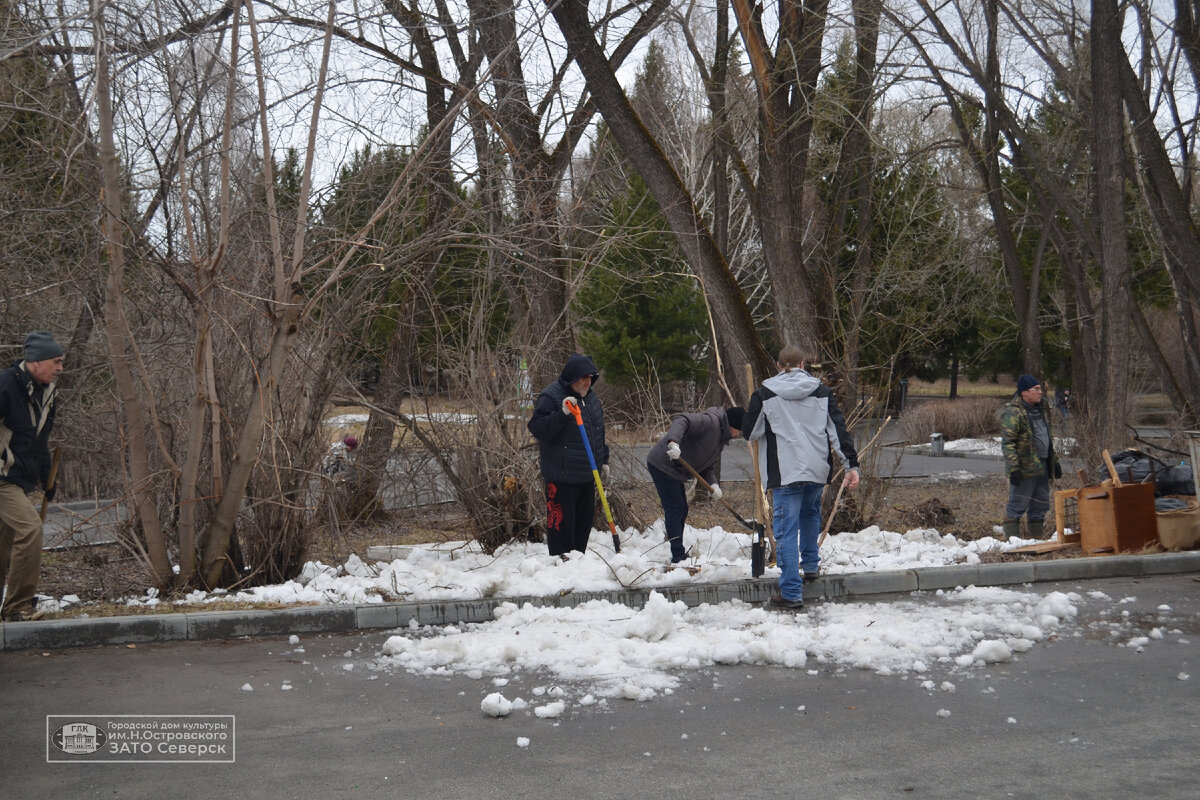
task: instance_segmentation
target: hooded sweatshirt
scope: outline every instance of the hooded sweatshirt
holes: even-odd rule
[[[802,482],[826,484],[833,472],[833,457],[835,453],[845,470],[858,469],[857,453],[841,412],[831,390],[818,379],[801,369],[792,369],[770,378],[753,394],[743,422],[743,436],[750,440],[761,440],[759,451],[759,466],[769,489]]]
[[[570,385],[585,376],[591,375],[594,387],[600,376],[594,363],[585,355],[573,354],[566,363],[558,380],[546,387],[538,396],[532,416],[527,425],[528,430],[538,440],[541,472],[547,482],[590,484],[593,479],[583,440],[573,417],[562,413],[562,401],[569,396],[576,398],[579,402],[582,417],[597,468],[608,462],[602,406],[598,396],[590,387],[586,395],[580,396]]]
[[[682,459],[691,466],[710,484],[717,481],[716,466],[720,459],[723,448],[732,437],[732,432],[723,407],[710,407],[699,413],[681,414],[673,417],[671,425],[667,432],[652,448],[647,458],[647,463],[682,483],[687,481],[692,477],[677,461],[673,461],[666,453],[668,443],[674,441],[680,445]]]

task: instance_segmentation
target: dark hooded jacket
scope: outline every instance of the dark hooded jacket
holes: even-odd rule
[[[28,492],[38,488],[44,488],[49,476],[51,462],[48,441],[54,420],[56,401],[54,383],[44,387],[31,377],[21,360],[0,373],[0,479],[16,485]]]
[[[673,441],[679,444],[681,458],[691,466],[710,484],[717,482],[716,468],[724,448],[733,435],[724,409],[720,407],[709,407],[702,412],[675,415],[667,432],[651,449],[646,463],[682,483],[690,480],[692,476],[666,453],[668,443]]]
[[[609,456],[605,438],[602,404],[592,388],[582,397],[571,389],[571,384],[585,376],[592,375],[594,388],[600,374],[590,358],[574,353],[567,361],[558,380],[546,387],[538,396],[532,416],[527,425],[529,431],[538,441],[542,477],[548,482],[577,483],[592,483],[593,477],[581,434],[573,417],[562,413],[562,402],[570,395],[579,401],[582,418],[597,468],[608,463]]]

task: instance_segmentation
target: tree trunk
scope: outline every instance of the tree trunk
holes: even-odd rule
[[[320,116],[329,61],[336,5],[329,0],[317,84],[313,99],[304,167],[301,174],[290,260],[285,260],[274,187],[271,144],[268,125],[265,78],[253,5],[248,3],[246,10],[258,89],[258,105],[263,167],[263,180],[267,203],[274,284],[270,313],[272,335],[266,354],[256,367],[257,391],[240,429],[223,493],[208,527],[200,571],[205,584],[211,588],[220,584],[237,519],[265,432],[270,406],[302,322],[303,290],[300,282],[305,253],[307,213]]]
[[[810,259],[805,234],[811,227],[815,215],[806,200],[807,170],[814,119],[812,111],[820,68],[828,0],[785,0],[780,5],[779,43],[773,55],[761,25],[761,10],[745,0],[733,0],[734,13],[746,48],[759,97],[759,177],[756,202],[766,264],[772,282],[776,324],[781,340],[826,358],[832,357],[834,308],[833,284]]]
[[[640,121],[593,36],[588,22],[587,5],[583,0],[546,1],[559,27],[596,103],[626,156],[642,176],[658,203],[690,267],[700,280],[708,299],[716,329],[717,345],[723,372],[728,375],[741,364],[751,363],[763,377],[771,371],[771,360],[758,340],[742,293],[712,237],[702,220],[688,191],[660,148]],[[740,387],[741,381],[727,381],[727,385]]]
[[[124,224],[121,201],[124,195],[114,139],[109,55],[103,16],[104,5],[97,4],[93,27],[96,44],[96,91],[99,156],[103,187],[101,202],[101,228],[108,255],[108,272],[104,303],[104,322],[114,379],[124,410],[126,448],[134,510],[144,538],[147,556],[153,571],[153,579],[159,588],[167,588],[173,576],[166,540],[155,503],[145,431],[145,412],[142,393],[138,389],[130,363],[130,340],[123,307],[125,271]]]
[[[844,182],[845,188],[835,206],[835,229],[839,231],[832,244],[840,250],[844,247],[843,234],[849,203],[853,202],[856,210],[855,253],[847,318],[842,328],[846,332],[842,360],[844,374],[841,389],[842,401],[850,408],[859,394],[860,341],[873,266],[871,235],[874,222],[874,175],[871,130],[873,115],[872,95],[877,65],[877,51],[881,0],[853,0],[856,46],[854,79],[845,116],[845,143],[839,163],[847,172]],[[839,259],[831,256],[829,264],[837,264]]]
[[[1174,364],[1164,361],[1158,367],[1163,384],[1176,386],[1180,390],[1173,401],[1188,427],[1200,426],[1200,408],[1194,398],[1200,397],[1200,334],[1197,330],[1197,319],[1200,314],[1200,279],[1195,265],[1200,264],[1200,239],[1191,216],[1186,192],[1179,182],[1139,82],[1127,58],[1121,53],[1119,68],[1124,107],[1129,115],[1138,157],[1130,168],[1139,169],[1139,186],[1153,221],[1175,297],[1177,316],[1184,353],[1182,363]]]
[[[490,83],[495,94],[493,108],[510,156],[516,203],[517,222],[511,255],[502,261],[513,268],[512,280],[519,286],[527,313],[517,320],[516,339],[533,344],[529,360],[531,373],[539,377],[543,385],[554,378],[575,348],[568,317],[566,258],[558,222],[559,177],[555,160],[545,151],[538,118],[528,99],[516,26],[516,14],[512,0],[471,0],[480,46],[490,62]]]
[[[1002,94],[998,50],[998,0],[987,0],[985,7],[987,27],[987,51],[985,71],[985,87],[984,176],[989,206],[996,217],[997,241],[1012,292],[1014,311],[1019,327],[1023,372],[1039,376],[1042,371],[1041,333],[1037,318],[1039,287],[1036,279],[1026,280],[1004,199],[1000,162],[1000,147],[1001,115],[1006,105]]]
[[[1124,134],[1119,68],[1124,52],[1121,40],[1122,15],[1115,0],[1092,0],[1091,40],[1092,44],[1091,63],[1093,106],[1092,135],[1095,182],[1096,217],[1101,247],[1101,291],[1104,315],[1101,331],[1102,382],[1092,410],[1102,444],[1115,448],[1123,439],[1122,426],[1129,410],[1130,336],[1131,309],[1130,270],[1125,213]]]

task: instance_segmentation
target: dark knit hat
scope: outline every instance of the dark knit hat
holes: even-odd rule
[[[64,355],[64,351],[49,331],[33,331],[27,335],[24,345],[24,360],[31,363],[59,357]]]
[[[1026,391],[1035,387],[1041,385],[1041,381],[1029,374],[1022,374],[1017,381],[1017,389],[1018,393]]]
[[[731,428],[741,431],[745,412],[742,407],[735,406],[726,409],[725,413],[728,421]]]

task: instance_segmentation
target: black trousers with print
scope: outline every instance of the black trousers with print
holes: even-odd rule
[[[561,555],[569,551],[586,552],[588,541],[594,520],[596,499],[594,483],[579,484],[575,483],[547,482],[545,487],[547,502],[547,543],[550,556]]]

